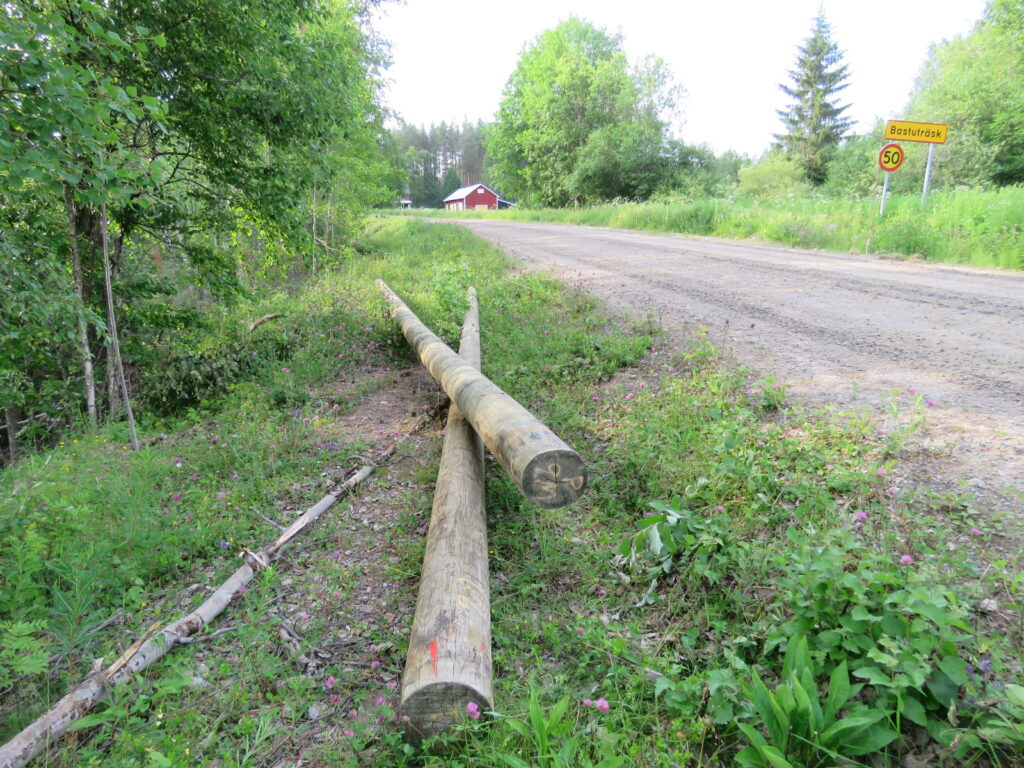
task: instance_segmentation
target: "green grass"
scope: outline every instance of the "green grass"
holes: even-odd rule
[[[414,363],[371,288],[381,276],[439,333],[454,340],[469,283],[481,292],[484,372],[536,413],[587,460],[592,483],[586,496],[570,509],[540,510],[529,505],[494,463],[487,484],[496,711],[421,752],[401,743],[401,722],[381,673],[400,674],[409,621],[376,622],[352,613],[364,572],[333,556],[358,541],[347,526],[323,523],[298,545],[300,564],[283,563],[257,580],[218,623],[237,627],[234,634],[181,649],[125,687],[48,763],[55,766],[246,765],[302,756],[312,766],[658,766],[760,763],[756,733],[800,765],[832,765],[836,741],[817,743],[810,697],[823,700],[845,675],[856,693],[841,714],[883,713],[856,735],[859,744],[897,738],[877,748],[872,764],[897,766],[906,754],[926,754],[937,763],[1011,765],[1022,756],[1021,565],[993,558],[1001,532],[964,497],[940,497],[906,483],[907,440],[881,440],[865,416],[808,413],[787,404],[784,385],[726,367],[701,332],[668,340],[647,326],[602,317],[587,296],[534,276],[512,273],[500,253],[461,230],[406,218],[372,221],[358,257],[299,296],[280,296],[238,312],[245,317],[286,310],[289,319],[273,331],[289,342],[292,357],[272,361],[175,425],[171,437],[138,453],[122,450],[119,427],[76,437],[0,476],[4,615],[34,628],[0,646],[29,645],[68,657],[49,673],[16,672],[18,689],[4,692],[4,730],[9,733],[81,675],[93,656],[117,654],[115,648],[82,633],[118,607],[127,613],[129,639],[153,620],[176,616],[179,596],[200,573],[234,567],[219,542],[252,544],[270,536],[250,511],[306,506],[324,493],[315,477],[361,447],[322,445],[335,410],[319,388],[338,375],[361,384],[342,405],[351,408],[389,372]],[[406,604],[414,600],[435,457],[407,457],[392,488],[402,499],[400,523],[387,533],[387,575]],[[333,586],[312,590],[304,647],[330,647],[343,627],[358,643],[337,653],[320,679],[304,678],[277,651],[275,617],[285,580],[314,578]],[[788,731],[772,721],[772,696],[792,713]],[[379,673],[358,663],[371,642],[382,665]],[[915,414],[921,405],[905,394],[893,396],[895,409]],[[998,594],[1000,613],[979,611],[980,600]],[[797,679],[809,698],[790,702]],[[868,761],[838,739],[841,753]],[[311,704],[326,714],[311,722]]]
[[[532,221],[559,222],[660,232],[672,232],[732,238],[751,238],[803,248],[878,254],[894,254],[942,262],[1011,269],[1024,269],[1024,189],[1015,187],[988,191],[975,190],[932,193],[923,209],[918,194],[890,196],[884,218],[878,218],[879,199],[846,200],[823,197],[774,199],[760,202],[738,198],[656,203],[616,203],[576,209],[511,209],[495,213],[416,211],[413,215],[472,216]]]

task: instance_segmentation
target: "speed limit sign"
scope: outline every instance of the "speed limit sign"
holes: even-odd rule
[[[889,144],[882,148],[879,157],[879,165],[882,170],[889,172],[897,170],[902,164],[905,158],[904,150],[898,144]]]

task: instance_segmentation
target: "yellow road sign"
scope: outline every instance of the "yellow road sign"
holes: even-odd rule
[[[887,140],[900,140],[904,141],[946,144],[949,125],[895,120],[888,120],[883,138]]]

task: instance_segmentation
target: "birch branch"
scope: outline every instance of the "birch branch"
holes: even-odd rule
[[[298,535],[311,525],[340,498],[344,497],[374,472],[375,464],[362,467],[333,492],[328,494],[298,518],[271,543],[257,553],[243,550],[244,563],[198,608],[159,631],[153,626],[105,671],[92,674],[67,694],[50,709],[0,748],[0,768],[20,768],[30,762],[39,752],[53,744],[81,717],[104,698],[112,685],[125,682],[163,657],[176,646],[208,625],[228,607],[234,597]],[[377,464],[383,463],[411,436],[428,424],[441,411],[443,403],[420,417],[408,430],[379,455]]]

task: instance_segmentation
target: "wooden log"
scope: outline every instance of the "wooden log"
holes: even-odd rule
[[[408,741],[419,743],[422,738],[437,735],[465,719],[467,703],[474,702],[480,711],[492,709],[493,699],[487,537],[484,485],[483,444],[455,403],[450,408],[435,491],[420,584],[403,681],[401,707]],[[480,367],[479,322],[475,291],[470,288],[470,307],[464,323],[459,354],[471,366]]]
[[[568,505],[575,501],[585,489],[587,480],[586,470],[581,457],[527,410],[451,349],[425,326],[394,292],[382,281],[377,280],[378,286],[386,298],[406,338],[430,373],[434,377],[529,500],[541,507],[552,509]]]

